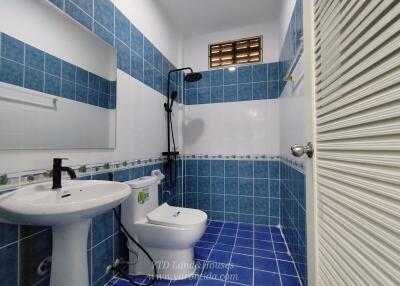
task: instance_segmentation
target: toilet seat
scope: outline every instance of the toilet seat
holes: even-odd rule
[[[147,214],[147,218],[149,223],[159,225],[176,227],[181,228],[190,228],[194,227],[203,223],[207,220],[207,215],[202,211],[195,209],[175,207],[169,206],[166,202],[160,206]]]

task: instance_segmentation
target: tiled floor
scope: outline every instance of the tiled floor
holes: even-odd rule
[[[201,239],[196,245],[195,250],[195,257],[199,266],[198,274],[190,279],[178,281],[171,281],[163,280],[157,281],[154,285],[164,285],[207,286],[211,285],[220,286],[236,286],[243,285],[266,286],[301,286],[291,255],[290,257],[287,253],[287,247],[281,233],[280,228],[257,225],[246,224],[226,223],[215,221],[210,221],[206,232]],[[128,282],[122,279],[115,279],[108,284],[108,286],[130,286]],[[145,283],[149,282],[145,277],[134,277],[136,282]]]

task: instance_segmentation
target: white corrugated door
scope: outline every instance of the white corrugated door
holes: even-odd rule
[[[317,285],[354,286],[371,285],[400,285],[400,0],[314,0],[315,46],[316,138],[317,231],[317,266],[318,270]]]

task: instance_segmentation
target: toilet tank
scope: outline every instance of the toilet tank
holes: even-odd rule
[[[158,184],[159,182],[157,176],[147,176],[130,181],[124,182],[130,186],[132,191],[130,196],[121,204],[122,210],[121,217],[123,225],[133,225],[137,221],[144,219],[148,213],[158,207]]]

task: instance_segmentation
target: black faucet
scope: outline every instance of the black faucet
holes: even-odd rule
[[[67,171],[71,179],[75,179],[76,177],[75,171],[72,168],[68,167],[63,167],[62,164],[62,160],[65,160],[62,158],[54,158],[53,161],[53,172],[52,170],[53,184],[52,189],[58,189],[62,188],[61,181],[62,177],[62,173],[63,171]]]

